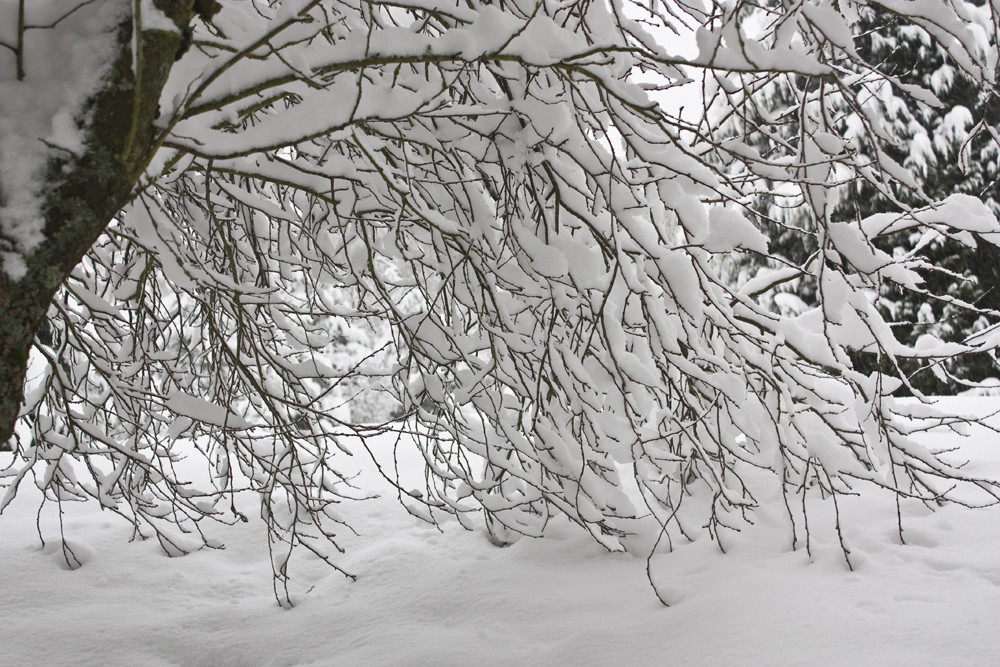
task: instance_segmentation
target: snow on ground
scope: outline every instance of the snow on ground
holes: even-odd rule
[[[229,548],[170,559],[151,542],[128,542],[128,528],[95,506],[73,506],[66,517],[68,534],[84,567],[67,572],[55,547],[40,548],[34,526],[36,497],[24,492],[1,518],[0,665],[663,665],[998,665],[1000,657],[1000,507],[970,511],[949,506],[931,514],[919,505],[904,505],[907,546],[897,543],[893,503],[884,497],[863,505],[849,498],[841,506],[857,570],[848,572],[830,527],[815,519],[812,563],[803,551],[790,551],[780,512],[764,512],[759,524],[742,532],[725,556],[705,537],[654,559],[654,576],[674,604],[663,608],[647,584],[643,557],[607,553],[568,524],[556,524],[546,540],[523,540],[504,550],[492,546],[482,533],[467,532],[451,521],[443,533],[405,513],[387,490],[383,498],[353,505],[347,511],[361,537],[344,538],[348,553],[338,562],[360,576],[356,584],[300,555],[292,561],[294,610],[281,610],[274,601],[262,527],[258,523],[219,530]],[[959,444],[976,467],[1000,477],[1000,435],[980,429],[967,438],[936,436],[935,446]],[[962,398],[961,409],[997,410],[1000,397]],[[45,516],[46,533],[55,536],[54,517]]]

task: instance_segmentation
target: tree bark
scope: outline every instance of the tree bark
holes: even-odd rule
[[[26,259],[27,273],[16,282],[0,270],[0,448],[11,440],[22,402],[29,353],[35,336],[57,290],[112,219],[134,196],[136,183],[153,156],[159,98],[171,67],[185,47],[187,30],[194,13],[195,0],[154,0],[154,4],[174,21],[178,31],[150,30],[141,32],[137,59],[133,54],[133,18],[130,14],[109,37],[117,42],[117,56],[101,89],[89,100],[85,113],[91,120],[82,157],[51,159],[44,182],[49,186],[42,206],[46,240]]]

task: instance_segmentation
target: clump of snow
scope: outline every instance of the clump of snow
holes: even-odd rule
[[[23,77],[19,79],[16,54],[19,3],[15,0],[0,0],[0,43],[10,48],[0,48],[0,251],[3,259],[2,270],[15,280],[23,277],[25,269],[24,256],[31,253],[44,239],[41,207],[44,197],[42,180],[48,159],[63,154],[79,155],[83,152],[85,127],[89,119],[81,117],[84,105],[105,75],[114,55],[114,44],[110,34],[128,9],[129,3],[122,0],[99,0],[92,2],[57,0],[35,0],[25,3]]]
[[[978,385],[961,393],[964,396],[972,397],[991,396],[1000,397],[1000,378],[987,378],[976,384]]]
[[[142,31],[159,31],[171,33],[177,33],[178,29],[175,23],[161,10],[154,4],[153,0],[142,0],[140,7]]]
[[[709,231],[703,243],[704,247],[711,252],[727,253],[739,248],[743,248],[764,254],[768,249],[768,239],[750,223],[740,211],[734,209],[719,207],[713,207],[709,212]]]
[[[16,252],[5,251],[0,254],[2,260],[3,270],[9,276],[15,280],[19,279],[25,275],[27,271],[27,267],[22,255]],[[0,209],[0,219],[2,219],[3,211]],[[2,146],[0,146],[0,151],[2,151]]]
[[[165,404],[171,410],[181,416],[196,419],[204,423],[230,428],[243,429],[250,428],[251,424],[241,417],[224,407],[185,393],[178,391],[171,394]]]

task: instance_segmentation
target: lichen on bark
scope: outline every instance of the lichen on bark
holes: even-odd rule
[[[154,0],[154,4],[177,25],[177,32],[160,30],[140,31],[141,39],[132,41],[135,19],[130,12],[107,38],[115,40],[117,54],[101,88],[94,93],[85,110],[90,119],[83,155],[52,158],[47,166],[41,210],[44,221],[45,240],[25,260],[27,272],[16,281],[0,270],[0,449],[11,440],[20,409],[28,360],[33,341],[56,291],[114,217],[134,196],[136,184],[155,151],[156,129],[154,125],[160,94],[175,60],[185,45],[185,34],[194,15],[195,0]]]

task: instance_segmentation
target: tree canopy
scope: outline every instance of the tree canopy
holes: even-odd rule
[[[285,603],[288,554],[297,544],[334,561],[342,500],[364,496],[337,466],[349,440],[394,431],[426,460],[426,490],[400,489],[400,498],[417,515],[456,514],[465,525],[480,513],[496,543],[541,534],[550,516],[565,515],[610,550],[624,550],[638,517],[652,518],[660,541],[702,525],[724,546],[726,532],[753,515],[758,485],[780,485],[795,542],[808,544],[807,518],[792,499],[814,492],[836,497],[872,486],[928,502],[995,503],[999,486],[915,442],[914,433],[963,421],[923,400],[895,401],[905,360],[938,360],[1000,347],[999,313],[945,294],[936,297],[984,319],[975,336],[958,343],[926,338],[914,347],[898,340],[878,304],[883,284],[925,295],[923,247],[940,238],[972,246],[1000,241],[1000,223],[979,196],[954,192],[935,201],[900,197],[899,186],[920,189],[911,169],[894,159],[893,99],[904,97],[922,108],[953,104],[858,48],[872,11],[888,12],[923,38],[986,97],[995,95],[998,57],[996,9],[960,0],[791,2],[569,1],[334,0],[36,3],[5,2],[3,23],[0,97],[19,94],[34,107],[0,103],[12,129],[47,120],[17,164],[5,154],[0,191],[0,353],[0,422],[16,450],[0,509],[30,474],[54,504],[91,497],[176,554],[213,542],[205,520],[239,518],[231,496],[245,487],[259,492],[269,529],[279,601]],[[788,228],[815,248],[805,259],[774,255],[751,212],[767,193],[795,202],[802,222]],[[816,305],[794,315],[771,307],[777,287],[806,278],[818,285]],[[372,388],[392,393],[400,408],[380,420],[351,418],[352,399]],[[861,217],[838,206],[846,185],[860,183],[894,207]],[[735,253],[775,259],[755,274],[731,281],[723,260]],[[671,112],[660,102],[699,82],[702,114]],[[924,239],[913,251],[891,255],[878,240],[904,231]],[[100,45],[95,62],[74,61],[73,42]],[[205,463],[201,477],[178,473],[178,459],[193,456]],[[854,367],[858,351],[878,357],[877,371]],[[679,509],[687,497],[704,515],[689,524]],[[360,337],[378,341],[368,352],[344,353]],[[765,103],[776,84],[787,93],[780,109]],[[689,35],[696,46],[675,49],[673,35]],[[634,507],[624,487],[636,488],[646,507]],[[53,80],[63,93],[42,95]]]

